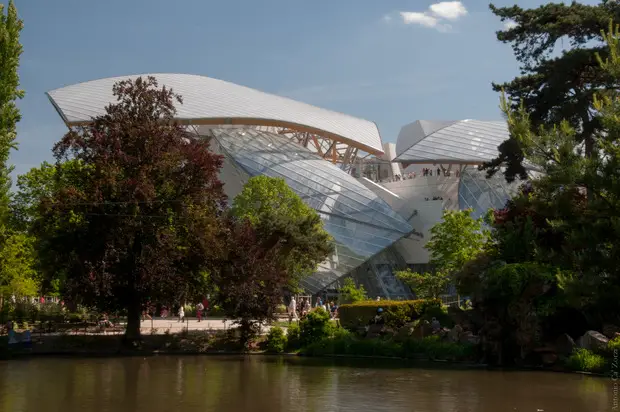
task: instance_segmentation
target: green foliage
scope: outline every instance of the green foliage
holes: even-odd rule
[[[267,351],[273,353],[283,353],[287,346],[287,337],[282,328],[277,326],[273,326],[270,330],[267,336],[266,347],[267,345]]]
[[[607,347],[609,352],[613,354],[614,352],[620,350],[620,336],[617,336],[612,339],[609,340]]]
[[[517,262],[527,260],[557,267],[559,283],[571,305],[585,313],[593,325],[617,322],[620,306],[617,297],[620,293],[620,268],[617,264],[620,257],[620,176],[617,172],[620,168],[620,109],[618,89],[620,82],[620,49],[618,29],[607,21],[604,26],[596,25],[599,29],[609,26],[608,32],[596,33],[597,38],[607,42],[607,48],[592,50],[599,71],[607,76],[606,83],[612,85],[590,98],[588,109],[597,114],[601,132],[592,136],[591,156],[585,156],[584,149],[578,142],[579,129],[567,121],[557,122],[555,126],[535,128],[531,113],[525,104],[515,111],[502,99],[502,107],[506,115],[512,139],[518,144],[525,159],[542,172],[519,197],[509,204],[508,217],[499,215],[497,245],[504,258]],[[516,233],[528,233],[520,245]]]
[[[300,279],[313,273],[317,267],[333,250],[332,240],[330,235],[324,230],[322,222],[316,211],[306,204],[302,200],[286,183],[284,179],[265,176],[260,175],[250,178],[244,186],[243,191],[234,198],[232,206],[232,214],[238,219],[249,221],[253,228],[263,237],[277,235],[281,240],[283,246],[278,258],[286,268],[291,280],[291,288],[295,290]]]
[[[434,225],[430,230],[431,238],[425,246],[430,252],[431,258],[429,263],[436,267],[439,271],[451,275],[462,268],[465,264],[473,259],[481,253],[488,239],[489,235],[488,231],[483,230],[483,218],[473,219],[471,209],[459,211],[444,210],[441,222]]]
[[[89,171],[82,162],[73,159],[55,164],[44,162],[38,167],[30,169],[27,173],[18,176],[17,181],[17,191],[13,197],[11,206],[12,212],[13,227],[21,231],[26,231],[30,229],[30,225],[40,217],[41,202],[50,197],[56,192],[79,181],[79,176],[89,173]]]
[[[395,276],[411,288],[418,298],[437,298],[441,295],[444,294],[451,281],[451,277],[447,273],[439,271],[432,273],[415,273],[408,268],[404,271],[398,271]]]
[[[606,366],[606,362],[603,356],[594,353],[586,349],[579,348],[574,350],[570,357],[567,359],[566,364],[569,368],[576,371],[593,372],[602,372]]]
[[[367,300],[367,294],[362,284],[358,288],[352,278],[345,278],[342,286],[339,290],[339,303],[354,303],[363,301]]]
[[[331,335],[333,331],[333,327],[331,323],[330,314],[321,308],[316,308],[308,313],[300,322],[300,342],[302,346],[306,346],[312,343],[320,340]]]
[[[24,92],[19,89],[19,78],[18,71],[22,47],[19,41],[23,23],[19,18],[13,0],[9,0],[5,15],[5,5],[0,3],[0,226],[0,236],[6,236],[6,227],[8,223],[11,179],[10,174],[13,169],[8,163],[10,151],[17,148],[16,140],[17,124],[21,118],[21,116],[15,100],[23,98]]]
[[[298,323],[291,323],[287,328],[287,350],[290,351],[298,350],[301,346],[301,334],[300,327]]]
[[[532,128],[536,131],[539,126],[553,127],[565,121],[576,130],[570,135],[579,142],[585,141],[585,151],[589,156],[594,154],[594,137],[601,128],[601,123],[592,107],[594,95],[602,90],[608,89],[613,82],[606,70],[602,70],[596,59],[597,54],[607,55],[608,49],[601,34],[607,27],[610,19],[618,19],[620,8],[616,1],[604,1],[593,6],[575,2],[568,4],[549,3],[533,9],[523,9],[518,6],[502,7],[490,6],[493,13],[505,21],[512,21],[517,24],[509,29],[497,32],[497,40],[511,45],[521,66],[521,75],[504,84],[492,84],[495,91],[503,90],[507,93],[512,110],[519,110],[520,106],[529,114]],[[511,138],[499,146],[500,156],[485,165],[491,175],[504,167],[504,175],[508,181],[528,177],[523,162],[527,159],[517,134],[511,131]],[[553,53],[560,42],[567,49],[558,54]]]
[[[126,311],[128,317],[127,338],[131,341],[140,337],[140,313],[147,302],[179,302],[197,300],[207,289],[209,278],[207,274],[218,260],[221,242],[218,214],[225,204],[225,196],[218,175],[222,159],[208,150],[204,142],[188,139],[184,128],[172,121],[181,98],[169,89],[160,88],[153,77],[120,81],[113,86],[114,103],[106,107],[106,112],[84,127],[71,130],[54,147],[55,158],[60,165],[71,159],[87,169],[89,173],[71,173],[72,169],[59,167],[54,172],[61,183],[42,199],[38,217],[32,226],[37,238],[37,247],[42,265],[51,276],[64,275],[63,291],[76,301],[110,312]]]
[[[367,325],[374,320],[379,308],[383,309],[382,315],[386,323],[396,326],[415,320],[419,318],[432,308],[441,308],[441,301],[434,299],[419,299],[421,300],[403,301],[391,301],[387,300],[377,301],[368,301],[342,305],[338,308],[340,324],[345,328],[354,331]]]
[[[341,329],[332,336],[313,343],[303,349],[302,354],[310,356],[327,356],[340,355],[410,358],[424,357],[430,359],[451,360],[455,361],[472,359],[475,348],[471,345],[440,341],[439,336],[432,336],[421,339],[408,339],[401,343],[387,339],[368,339],[360,338]]]
[[[38,295],[39,287],[39,281],[35,267],[36,262],[35,257],[35,252],[33,248],[33,240],[30,236],[20,233],[13,233],[4,239],[4,243],[0,251],[0,296],[34,296]]]

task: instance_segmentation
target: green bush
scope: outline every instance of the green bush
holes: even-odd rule
[[[618,350],[620,350],[620,336],[617,336],[610,340],[609,341],[607,347],[608,351],[613,354],[613,351]]]
[[[308,313],[300,323],[300,342],[302,346],[306,346],[312,343],[319,341],[324,338],[328,337],[333,333],[334,327],[330,321],[330,314],[321,308],[316,308]]]
[[[471,359],[474,353],[474,346],[470,344],[464,344],[442,341],[438,335],[426,337],[422,339],[408,339],[403,344],[403,357],[415,357],[420,355],[424,355],[431,359],[454,360],[458,360]]]
[[[341,305],[338,310],[339,317],[341,325],[349,330],[353,330],[368,325],[375,317],[379,308],[383,308],[383,314],[386,324],[396,326],[418,319],[430,310],[441,310],[441,301],[437,299],[419,299],[421,300],[399,301],[367,301],[349,304]]]
[[[567,366],[571,369],[576,371],[595,372],[600,372],[604,370],[606,363],[605,359],[600,355],[594,353],[586,349],[580,348],[574,350],[570,357],[567,360]]]
[[[420,340],[410,339],[400,343],[387,339],[364,339],[356,337],[346,330],[338,329],[333,336],[314,342],[302,349],[302,353],[309,356],[328,356],[335,355],[368,356],[395,357],[411,358],[422,356],[430,359],[453,360],[463,360],[472,359],[474,354],[474,345],[444,342],[436,336],[428,337]]]
[[[276,306],[275,313],[280,314],[285,314],[287,313],[287,309],[286,305],[282,304],[280,304]]]
[[[292,351],[300,349],[301,346],[300,327],[297,323],[293,323],[288,326],[287,331],[287,350]]]
[[[287,337],[282,328],[275,326],[270,329],[270,330],[267,336],[266,347],[267,345],[267,351],[271,353],[283,353],[287,345]]]

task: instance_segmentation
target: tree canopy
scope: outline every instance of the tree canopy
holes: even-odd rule
[[[530,126],[535,130],[541,126],[553,127],[565,120],[575,129],[574,138],[580,142],[585,142],[585,151],[588,156],[592,153],[595,133],[600,130],[601,124],[592,105],[595,93],[615,87],[607,71],[601,69],[596,56],[600,53],[604,58],[608,51],[602,35],[612,18],[617,21],[620,17],[620,5],[615,1],[603,1],[596,5],[587,5],[574,2],[569,4],[559,3],[549,3],[533,9],[524,9],[518,6],[502,7],[490,6],[492,12],[504,22],[509,21],[515,23],[512,27],[497,32],[497,40],[511,45],[521,68],[521,75],[506,83],[493,83],[495,91],[505,91],[512,109],[517,111],[522,103],[529,116]],[[499,146],[499,156],[481,167],[492,175],[504,167],[504,175],[508,181],[528,178],[524,163],[525,155],[519,141],[513,137]],[[562,51],[557,53],[559,47]]]
[[[429,263],[436,269],[432,272],[417,273],[407,269],[396,273],[397,277],[411,288],[419,298],[435,298],[446,292],[447,288],[453,280],[453,276],[472,260],[484,251],[490,233],[483,228],[483,218],[473,219],[471,209],[461,211],[444,210],[442,220],[431,228],[431,238],[425,246],[430,252],[431,257]]]
[[[13,0],[10,0],[5,14],[4,5],[0,3],[0,223],[4,232],[9,216],[9,210],[11,179],[10,174],[13,169],[8,163],[10,151],[16,148],[16,128],[21,116],[15,100],[23,98],[24,92],[19,89],[19,78],[18,71],[22,47],[20,43],[20,33],[23,27],[23,22],[19,18]]]
[[[126,311],[128,318],[126,337],[132,340],[138,338],[141,309],[149,302],[165,302],[176,305],[201,295],[207,279],[206,274],[217,251],[214,247],[220,231],[218,217],[226,202],[218,176],[222,159],[208,150],[205,142],[195,140],[173,121],[176,103],[182,103],[181,97],[165,87],[160,89],[154,77],[119,81],[112,89],[117,102],[109,105],[105,114],[94,119],[90,125],[70,131],[53,148],[58,164],[74,160],[85,167],[81,173],[69,174],[70,168],[56,167],[57,180],[64,181],[43,198],[39,211],[40,217],[34,226],[42,262],[54,274],[62,273],[65,277],[65,293],[78,301],[105,311]]]
[[[284,179],[265,176],[250,177],[242,191],[234,198],[232,206],[232,213],[237,219],[249,221],[261,237],[275,237],[285,239],[278,257],[282,262],[290,276],[292,289],[296,287],[300,279],[313,273],[317,268],[318,264],[324,261],[333,250],[332,240],[330,235],[324,230],[322,222],[316,211],[306,204],[286,183]]]

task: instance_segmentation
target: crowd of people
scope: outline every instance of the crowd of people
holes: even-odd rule
[[[425,168],[421,169],[421,176],[427,177],[428,176],[438,176],[451,177],[453,174],[451,170],[446,169],[442,170],[439,166],[437,169]],[[415,179],[417,176],[416,172],[412,172],[404,174],[397,174],[392,177],[394,178],[385,179],[381,180],[381,183],[389,183],[398,181]],[[455,177],[460,177],[460,172],[458,169],[454,172]]]
[[[311,297],[303,297],[298,303],[296,298],[292,296],[287,309],[289,320],[290,323],[294,320],[303,319],[312,309]],[[318,297],[313,308],[321,308],[330,314],[332,319],[336,319],[338,316],[338,304],[334,301],[329,302],[326,299],[325,303],[322,298]]]
[[[209,307],[209,302],[208,298],[204,298],[203,300],[195,305],[197,322],[200,322],[206,318]],[[142,316],[142,321],[148,320],[152,320],[155,315],[158,311],[156,305],[148,303],[143,311]],[[178,322],[183,323],[186,321],[185,306],[184,304],[178,304],[176,313]],[[166,319],[171,316],[171,308],[166,305],[160,305],[159,308],[160,319]],[[172,312],[172,316],[174,316],[174,312]]]

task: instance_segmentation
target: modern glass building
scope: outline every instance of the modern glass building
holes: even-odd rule
[[[485,121],[471,120],[449,121],[428,121],[420,120],[405,126],[401,129],[396,146],[397,156],[394,161],[409,167],[416,165],[433,169],[439,168],[441,172],[439,178],[445,177],[448,170],[448,176],[459,179],[456,193],[445,194],[441,193],[438,197],[448,196],[458,198],[458,209],[472,209],[475,218],[482,216],[491,208],[496,209],[504,207],[507,200],[513,196],[521,185],[519,181],[508,184],[500,172],[487,180],[486,173],[478,170],[477,166],[496,157],[498,153],[497,147],[510,137],[507,125],[505,121]]]
[[[212,148],[226,157],[221,174],[228,196],[235,197],[250,176],[263,175],[284,178],[287,183],[305,202],[319,213],[326,230],[334,239],[334,254],[318,268],[317,272],[303,281],[304,290],[313,294],[336,286],[343,277],[353,274],[373,295],[409,297],[410,291],[393,276],[393,268],[404,268],[405,262],[390,246],[410,233],[413,227],[379,196],[347,172],[362,155],[383,155],[382,142],[376,125],[368,121],[219,80],[201,76],[163,73],[151,75],[159,82],[183,97],[184,104],[178,107],[175,120],[197,138],[209,140]],[[113,101],[112,85],[135,75],[96,80],[49,91],[48,97],[68,127],[87,124],[95,117],[105,113],[105,107]]]
[[[196,138],[208,140],[212,148],[226,157],[221,174],[229,199],[238,194],[249,177],[259,175],[281,177],[310,206],[318,212],[326,229],[334,239],[334,254],[320,265],[316,273],[303,281],[303,286],[308,293],[314,294],[337,289],[345,277],[351,276],[374,297],[411,298],[411,291],[395,277],[394,272],[408,267],[420,270],[428,267],[428,252],[423,247],[429,236],[429,228],[440,219],[443,209],[472,208],[477,218],[491,208],[501,208],[518,187],[518,182],[508,186],[500,175],[488,180],[475,166],[496,157],[498,145],[508,138],[507,124],[500,121],[489,122],[473,120],[447,121],[417,121],[402,128],[395,147],[383,144],[377,126],[372,122],[209,77],[183,74],[160,73],[107,78],[60,88],[47,93],[51,102],[69,128],[87,124],[95,117],[105,113],[105,107],[115,101],[111,87],[120,80],[150,76],[183,97],[183,104],[178,107],[175,120]],[[434,174],[411,178],[410,169],[432,168]],[[377,173],[364,173],[374,166]]]

